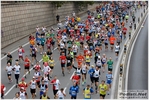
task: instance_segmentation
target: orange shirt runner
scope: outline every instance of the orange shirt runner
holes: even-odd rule
[[[85,58],[81,55],[78,55],[76,59],[77,59],[78,65],[79,66],[83,63],[84,59]]]
[[[114,35],[113,37],[112,35],[110,38],[110,44],[113,45],[114,45],[115,39]]]

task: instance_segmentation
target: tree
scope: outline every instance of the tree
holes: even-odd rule
[[[52,5],[55,5],[53,6],[57,7],[57,9],[63,5],[63,4],[67,2],[63,1],[51,1]]]
[[[94,3],[94,1],[73,1],[75,6],[78,10],[79,11],[85,10],[84,9],[85,7],[86,9],[88,5],[93,5]]]

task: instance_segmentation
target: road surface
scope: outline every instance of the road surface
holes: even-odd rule
[[[67,93],[66,99],[70,99],[69,90],[70,86],[72,86],[72,84],[70,80],[70,79],[72,75],[75,70],[73,69],[69,75],[65,70],[65,77],[62,76],[61,71],[60,63],[58,59],[59,58],[59,54],[58,50],[55,50],[53,53],[53,59],[55,60],[56,64],[54,70],[54,75],[57,75],[58,79],[59,79],[61,84],[60,87],[61,88],[65,88],[66,95]],[[5,71],[6,63],[6,58],[5,58],[1,60],[2,67],[1,68],[2,83],[7,87],[7,89],[5,93],[6,93],[4,98],[6,99],[10,99],[14,98],[15,93],[19,91],[19,89],[17,88],[15,88],[15,81],[13,73],[12,76],[13,81],[10,85],[8,82],[7,75]],[[113,72],[114,73],[115,68],[117,61],[116,63],[115,57],[115,53],[110,51],[111,50],[105,51],[104,48],[101,52],[101,56],[104,52],[108,58],[111,57],[112,57],[113,61],[114,61],[114,65]],[[80,91],[77,98],[79,99],[83,99],[83,96],[82,91],[84,87],[85,86],[80,86]],[[49,89],[48,94],[50,97],[51,98],[55,97],[53,95],[52,86],[50,85],[49,84]],[[25,53],[24,55],[28,55],[28,57],[30,53],[29,49],[29,45],[27,45],[24,47]],[[33,70],[31,70],[31,74],[29,75],[27,75],[27,79],[24,80],[27,82],[29,82],[32,78],[33,74]],[[107,73],[107,69],[106,69],[105,73],[101,73],[101,77],[99,81],[101,82],[101,80],[105,80],[106,79],[105,74]],[[22,70],[21,68],[20,80],[24,74],[24,67],[22,63],[21,66]],[[12,52],[13,60],[14,60],[18,58],[18,55],[16,50],[13,54]],[[139,10],[137,10],[136,14],[135,12],[136,18],[136,20],[139,15],[140,17],[140,12],[144,11],[141,9]],[[41,66],[42,64],[41,57],[43,57],[39,54],[37,54],[37,60],[40,61]],[[93,94],[92,99],[99,99],[99,94]],[[30,90],[28,87],[27,92],[30,99],[31,97]],[[87,75],[87,84],[90,84],[89,75]],[[120,46],[121,46],[121,49],[124,44],[126,39],[124,40],[123,41]],[[39,99],[39,91],[37,91],[37,97],[35,98]],[[91,61],[91,65],[94,64],[94,60],[92,59]],[[110,95],[108,95],[107,94],[106,99],[109,99],[110,97]],[[81,19],[84,19],[87,17],[85,15],[84,18]],[[133,19],[129,18],[129,21]],[[128,26],[129,24],[126,25],[128,29]],[[127,33],[127,37],[128,39],[128,35]],[[75,65],[77,65],[76,62]],[[14,66],[14,61],[13,64]],[[82,52],[81,50],[80,52]],[[31,58],[30,56],[29,58]]]
[[[128,80],[128,90],[148,90],[148,16],[145,22],[144,26],[141,30],[138,37],[137,41],[135,43],[132,54],[130,62],[129,72],[128,77],[129,75]]]

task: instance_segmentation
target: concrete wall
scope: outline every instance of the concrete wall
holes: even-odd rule
[[[27,36],[35,31],[35,27],[38,25],[39,27],[44,26],[48,26],[52,25],[56,23],[56,17],[55,17],[58,12],[60,16],[60,20],[63,20],[66,15],[69,15],[73,12],[71,11],[76,11],[74,4],[71,3],[65,4],[61,7],[58,9],[57,9],[51,5],[51,4],[47,2],[48,3],[42,3],[36,2],[38,3],[23,3],[23,4],[3,5],[2,3],[1,8],[1,30],[3,31],[3,35],[1,40],[2,46],[1,44],[1,48],[3,48],[14,42]],[[87,10],[88,9],[94,8],[99,4],[95,4],[93,6],[89,6],[85,9]],[[81,11],[83,12],[79,12],[79,14],[86,12],[87,11]]]

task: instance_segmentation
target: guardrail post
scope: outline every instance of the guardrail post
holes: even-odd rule
[[[140,22],[140,18],[138,16],[138,24]]]
[[[120,67],[120,76],[122,76],[123,72],[123,64],[121,64]]]
[[[129,32],[129,39],[131,39],[131,32]]]
[[[124,46],[124,53],[126,53],[127,48],[126,47],[126,43]]]
[[[134,30],[136,30],[136,22],[134,25]]]

